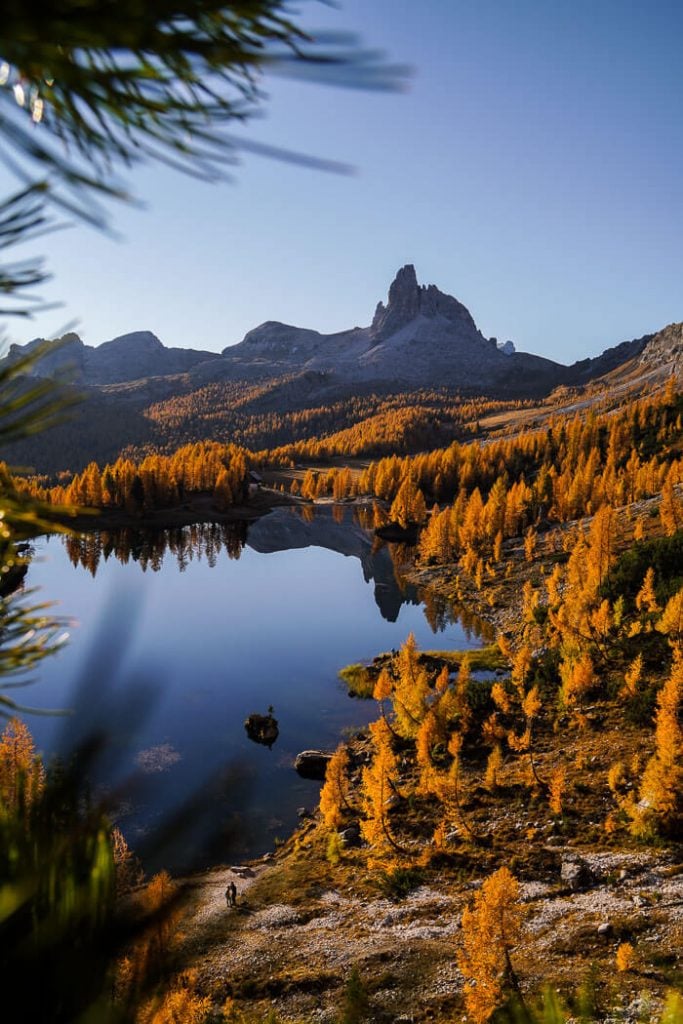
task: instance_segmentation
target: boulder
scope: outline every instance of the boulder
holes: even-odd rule
[[[238,877],[243,878],[251,878],[255,877],[255,873],[252,868],[242,865],[235,866],[231,866],[230,871]]]
[[[562,882],[573,892],[578,892],[588,890],[595,882],[595,877],[593,872],[587,862],[580,858],[576,857],[571,858],[567,857],[562,860],[560,873]]]
[[[325,777],[326,769],[332,755],[318,750],[307,750],[298,754],[294,762],[294,767],[298,774],[304,778],[323,781]]]
[[[339,835],[342,841],[347,848],[353,848],[361,846],[361,831],[358,822],[354,822],[339,833]]]

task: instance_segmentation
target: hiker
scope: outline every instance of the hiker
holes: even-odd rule
[[[227,888],[225,892],[226,901],[228,908],[236,906],[237,890],[235,883],[231,881]]]

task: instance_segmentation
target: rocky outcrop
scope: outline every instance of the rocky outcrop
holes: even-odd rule
[[[362,842],[362,836],[359,822],[353,822],[348,826],[339,832],[339,837],[347,848],[356,848],[360,846]]]
[[[301,328],[275,321],[267,321],[247,333],[240,345],[251,353],[258,353],[262,356],[277,360],[288,359],[293,356],[299,356],[297,362],[304,360],[316,352],[325,336],[314,330]],[[231,359],[237,355],[244,355],[248,353],[239,351],[237,346],[228,346],[222,350],[222,356]]]
[[[683,322],[671,324],[647,339],[647,343],[643,347],[639,362],[640,366],[647,370],[661,370],[668,374],[673,374],[679,377],[683,375]]]
[[[313,780],[324,781],[327,766],[333,755],[317,750],[306,750],[297,755],[294,762],[294,768],[301,777]]]
[[[624,365],[642,353],[652,336],[647,335],[640,338],[625,342],[607,349],[597,357],[585,359],[574,363],[567,369],[567,378],[566,383],[570,385],[579,385],[607,374]]]
[[[389,289],[388,303],[385,307],[381,301],[377,306],[370,330],[370,337],[375,344],[387,339],[420,316],[430,319],[441,317],[453,324],[457,325],[461,330],[483,340],[470,313],[465,306],[453,297],[442,292],[434,285],[422,286],[418,284],[415,268],[412,264],[407,264],[398,271]]]
[[[77,334],[72,332],[54,340],[36,339],[24,345],[12,344],[6,357],[6,364],[14,364],[28,357],[35,357],[42,349],[42,354],[38,362],[24,370],[30,376],[46,378],[57,378],[65,375],[69,380],[79,384],[83,383],[83,374],[85,363],[85,345]]]

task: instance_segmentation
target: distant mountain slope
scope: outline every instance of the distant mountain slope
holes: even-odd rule
[[[25,345],[12,345],[5,361],[11,363],[45,345],[49,351],[35,364],[32,374],[44,378],[61,376],[78,385],[94,386],[129,382],[151,377],[173,375],[186,372],[198,364],[220,358],[216,353],[191,349],[168,349],[151,331],[138,331],[121,336],[95,347],[85,345],[75,332],[68,334],[59,339],[46,343],[44,339],[37,339]]]

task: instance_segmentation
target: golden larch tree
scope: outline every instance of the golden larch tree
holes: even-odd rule
[[[566,653],[560,665],[561,686],[560,691],[560,704],[568,709],[573,708],[593,687],[595,683],[595,673],[592,659],[588,651],[584,651],[579,655]]]
[[[508,868],[502,867],[486,879],[475,897],[473,906],[464,910],[462,917],[462,946],[457,955],[458,965],[465,979],[464,997],[467,1013],[475,1024],[485,1024],[503,1000],[506,988],[510,985],[519,992],[519,987],[511,960],[511,952],[523,936],[525,909],[520,899],[519,884]]]
[[[350,799],[348,774],[349,760],[348,750],[345,745],[341,744],[334,753],[327,765],[324,784],[321,790],[319,807],[326,826],[330,828],[336,828],[342,824],[346,813],[352,810]]]
[[[663,614],[656,624],[656,630],[668,636],[669,640],[672,644],[676,644],[680,643],[683,632],[683,588],[670,598],[665,607]]]
[[[373,689],[373,699],[379,703],[382,717],[386,718],[385,707],[385,701],[390,698],[393,690],[393,680],[386,668],[382,668],[378,676]]]
[[[632,699],[637,695],[642,676],[643,664],[643,659],[642,654],[638,654],[627,670],[624,676],[624,683],[619,692],[620,696],[628,699]]]
[[[642,586],[635,598],[635,604],[638,611],[646,615],[655,614],[661,610],[657,600],[655,588],[655,572],[653,568],[649,567],[646,572]]]
[[[426,507],[424,497],[411,476],[407,476],[401,484],[390,509],[390,519],[405,528],[411,525],[421,525],[426,517]]]
[[[389,811],[398,795],[398,784],[399,776],[397,762],[392,747],[392,734],[385,719],[381,718],[369,726],[374,748],[374,754],[371,764],[363,769],[361,794],[364,817],[361,821],[361,830],[363,837],[373,848],[372,862],[377,863],[391,863],[397,855],[404,852],[393,833],[389,819]]]
[[[434,784],[436,777],[436,769],[433,757],[434,750],[438,743],[442,740],[443,736],[439,721],[433,709],[429,709],[417,732],[416,739],[416,764],[420,772],[417,790],[418,794],[427,796],[434,791]]]
[[[10,814],[29,809],[44,787],[45,775],[41,760],[36,752],[33,738],[27,726],[20,719],[14,718],[9,721],[0,738],[0,814]]]
[[[632,830],[637,834],[644,834],[654,829],[672,835],[680,830],[683,804],[683,731],[679,722],[683,695],[683,655],[677,649],[670,675],[658,695],[655,723],[655,752],[645,768],[639,790],[639,803],[630,805],[629,812],[633,820]]]
[[[672,536],[680,529],[683,522],[683,510],[681,501],[674,488],[672,476],[668,475],[662,491],[661,500],[659,511],[660,520],[666,536]]]
[[[461,769],[461,752],[464,739],[460,733],[456,732],[451,735],[448,745],[448,751],[452,759],[448,772],[441,772],[433,779],[434,791],[443,805],[443,820],[449,827],[454,828],[465,838],[469,840],[477,838],[475,833],[462,808],[464,786]]]
[[[414,634],[411,632],[397,655],[394,668],[395,674],[392,697],[395,720],[395,731],[404,738],[410,739],[414,738],[426,713],[428,696],[431,692],[427,671],[419,662],[419,657]]]

